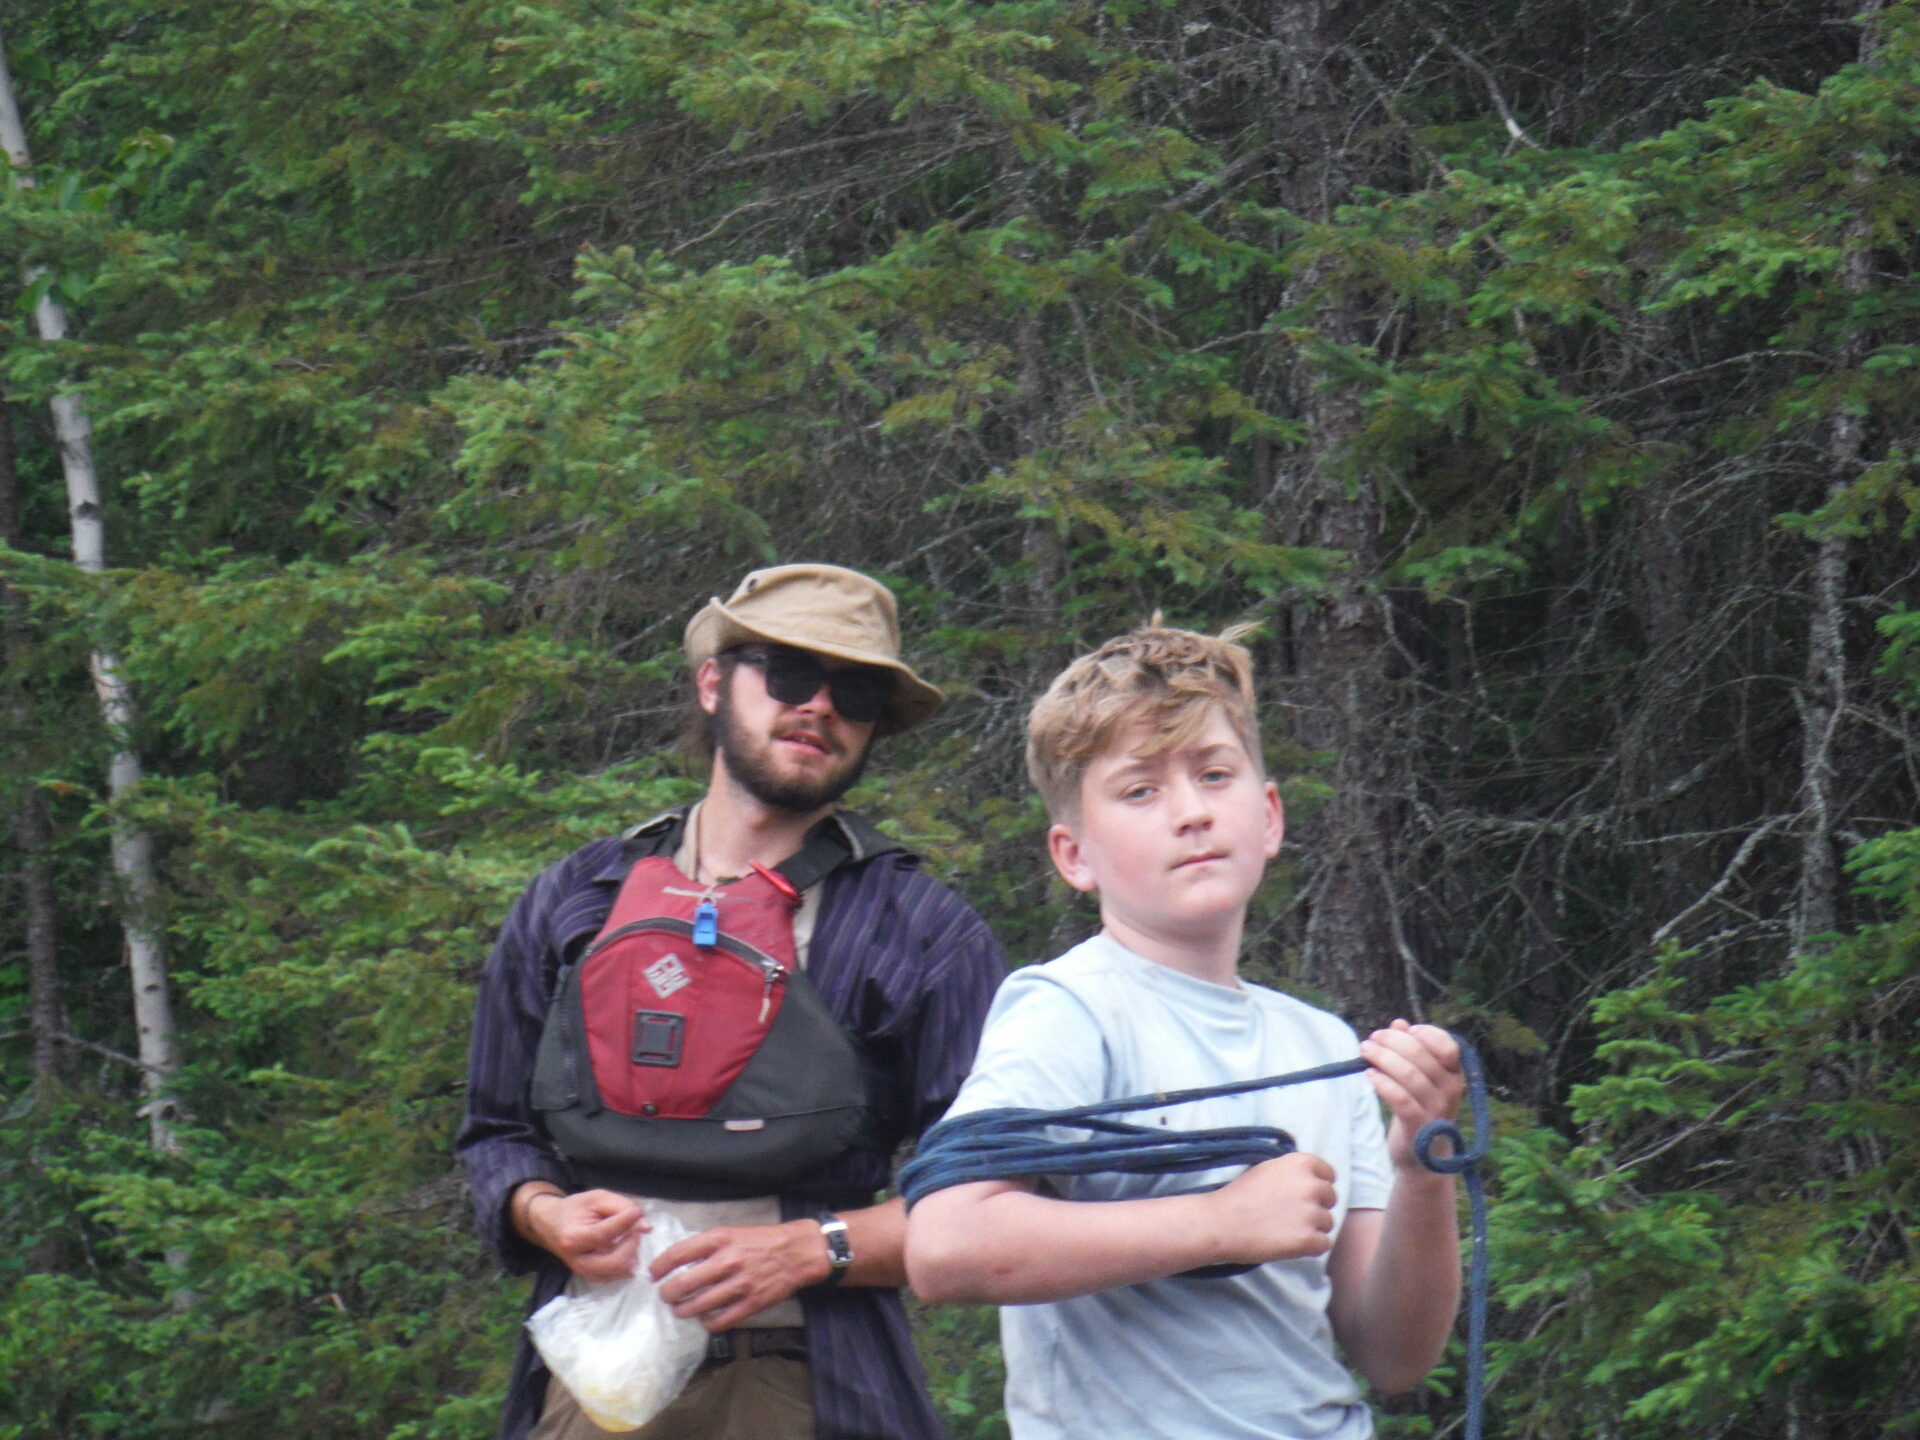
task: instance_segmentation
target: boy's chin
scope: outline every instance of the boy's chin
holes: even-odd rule
[[[1223,936],[1236,930],[1244,924],[1246,904],[1244,900],[1235,903],[1216,906],[1190,906],[1149,913],[1145,912],[1110,911],[1105,914],[1105,924],[1201,949],[1209,948]]]

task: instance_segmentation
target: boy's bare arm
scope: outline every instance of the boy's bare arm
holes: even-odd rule
[[[1323,1160],[1301,1152],[1253,1167],[1220,1189],[1202,1194],[1094,1203],[1071,1202],[1037,1195],[1030,1181],[998,1180],[958,1186],[929,1195],[915,1206],[908,1221],[906,1265],[910,1285],[926,1301],[1015,1304],[1057,1301],[1224,1262],[1248,1264],[1327,1253],[1332,1229],[1333,1171]]]
[[[1329,1312],[1334,1332],[1350,1362],[1382,1393],[1399,1393],[1418,1383],[1441,1357],[1460,1301],[1460,1258],[1453,1177],[1426,1171],[1412,1155],[1412,1137],[1428,1119],[1453,1117],[1464,1089],[1456,1044],[1443,1030],[1396,1021],[1389,1029],[1375,1032],[1361,1047],[1372,1066],[1368,1076],[1393,1113],[1387,1144],[1395,1175],[1386,1210],[1350,1210],[1328,1263],[1332,1290]]]

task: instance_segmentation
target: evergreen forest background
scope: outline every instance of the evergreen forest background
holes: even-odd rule
[[[1920,440],[1920,6],[1796,0],[522,0],[3,0],[0,21],[38,182],[0,193],[0,734],[0,1438],[489,1436],[524,1292],[482,1259],[453,1161],[472,980],[512,896],[544,862],[698,790],[673,753],[686,616],[756,563],[825,558],[882,575],[899,595],[915,658],[955,699],[935,724],[887,746],[857,796],[984,910],[1017,962],[1044,958],[1087,931],[1091,913],[1048,878],[1018,756],[1025,706],[1068,656],[1153,612],[1196,627],[1250,619],[1290,838],[1250,927],[1249,971],[1369,1024],[1402,1013],[1458,1027],[1486,1052],[1498,1087],[1493,1432],[1504,1437],[1861,1437],[1920,1433],[1920,618],[1914,588]],[[1002,1435],[990,1315],[923,1316],[940,1401],[958,1437]],[[77,569],[50,400],[81,393],[93,419],[109,568]],[[162,938],[174,1044],[138,1032],[125,957],[130,924]],[[1457,1369],[1383,1409],[1392,1436],[1457,1434]],[[114,655],[139,719],[110,733],[87,670]],[[152,841],[153,890],[115,880],[112,838]],[[146,779],[114,800],[113,755],[139,754]],[[65,307],[70,336],[40,339],[40,303]]]

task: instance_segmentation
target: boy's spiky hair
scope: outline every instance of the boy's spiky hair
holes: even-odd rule
[[[1054,680],[1029,714],[1027,752],[1028,773],[1054,821],[1077,819],[1080,782],[1087,768],[1129,724],[1145,721],[1151,736],[1139,753],[1149,755],[1193,743],[1217,708],[1226,716],[1256,766],[1264,770],[1253,695],[1251,655],[1237,640],[1256,627],[1237,624],[1216,637],[1164,626],[1157,612],[1146,626],[1117,637],[1071,663]]]

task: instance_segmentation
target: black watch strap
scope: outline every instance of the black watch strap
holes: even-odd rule
[[[847,1223],[831,1211],[821,1211],[814,1217],[820,1228],[828,1249],[831,1267],[830,1273],[821,1283],[830,1285],[840,1283],[853,1262],[854,1257]]]

